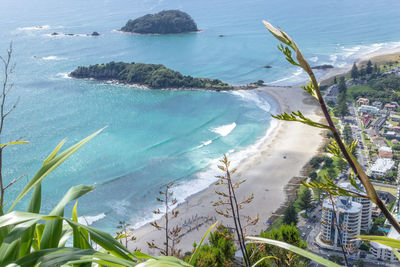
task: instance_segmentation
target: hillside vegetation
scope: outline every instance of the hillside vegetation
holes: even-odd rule
[[[217,79],[198,78],[194,78],[190,76],[185,76],[178,72],[165,67],[164,65],[158,64],[131,63],[117,62],[111,62],[106,64],[98,64],[85,67],[80,66],[77,69],[70,73],[70,76],[76,78],[92,78],[98,80],[113,80],[127,84],[136,84],[145,86],[156,89],[165,88],[195,88],[212,89],[216,90],[221,89],[231,89],[231,86]]]

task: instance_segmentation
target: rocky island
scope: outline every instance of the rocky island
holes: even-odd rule
[[[193,32],[198,31],[197,25],[191,17],[191,16],[184,12],[177,10],[166,10],[155,14],[148,14],[144,16],[138,18],[134,20],[129,20],[124,27],[123,26],[120,31],[127,32],[143,34],[165,34],[180,33]]]
[[[111,62],[106,64],[98,64],[85,67],[81,66],[69,74],[70,77],[77,78],[92,78],[98,80],[110,80],[125,84],[145,86],[149,88],[156,89],[170,88],[193,89],[226,90],[230,90],[234,87],[217,79],[198,78],[194,78],[190,76],[186,76],[174,70],[167,68],[163,65],[159,64],[131,63],[117,62]]]

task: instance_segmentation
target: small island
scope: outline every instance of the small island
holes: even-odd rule
[[[311,67],[313,69],[321,70],[325,70],[334,68],[334,66],[329,64],[322,64],[324,65],[320,65]]]
[[[191,16],[184,12],[177,10],[167,10],[154,14],[148,14],[144,16],[138,18],[134,20],[129,20],[124,27],[121,28],[121,31],[126,32],[142,34],[166,34],[181,33],[194,32],[198,31],[197,25],[191,17]]]
[[[115,62],[111,62],[106,64],[98,64],[85,67],[81,66],[69,74],[70,77],[77,78],[92,78],[98,80],[107,80],[114,81],[125,84],[144,86],[153,89],[196,89],[221,90],[232,90],[234,87],[217,79],[198,78],[194,78],[190,76],[185,76],[178,72],[165,67],[164,65],[158,64],[133,63]]]

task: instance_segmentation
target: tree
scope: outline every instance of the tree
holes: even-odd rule
[[[364,66],[362,66],[360,70],[360,76],[362,77],[366,75],[366,70]]]
[[[338,88],[339,94],[342,93],[346,94],[347,90],[346,82],[345,81],[345,77],[340,77],[338,85]]]
[[[344,126],[342,134],[345,142],[348,146],[349,145],[353,142],[353,135],[352,130],[349,124],[347,122]]]
[[[318,176],[316,172],[314,171],[312,171],[308,176],[313,180],[315,180],[317,177]]]
[[[232,266],[232,262],[234,259],[236,249],[234,242],[234,235],[224,226],[221,225],[217,227],[217,231],[211,233],[208,239],[210,243],[199,248],[199,254],[196,259],[194,266],[199,267],[204,267],[213,266],[217,267],[222,266]]]
[[[397,173],[398,175],[397,171],[390,171],[385,174],[384,179],[389,181],[392,182],[396,181],[397,177]]]
[[[372,74],[373,70],[372,63],[370,59],[367,63],[366,72],[366,74]]]
[[[337,116],[341,117],[342,118],[347,115],[349,114],[348,106],[347,106],[346,102],[342,100],[341,102],[340,100],[336,108],[336,112]]]
[[[266,267],[273,266],[279,267],[294,266],[307,266],[307,260],[298,255],[297,255],[290,251],[270,245],[264,244],[259,245],[251,244],[248,248],[253,256],[252,261],[253,264],[264,257],[273,256],[274,258],[267,259],[263,262],[256,266]],[[306,242],[301,239],[299,230],[296,226],[292,224],[293,225],[282,225],[279,229],[275,229],[270,231],[261,232],[259,237],[272,239],[285,242],[298,247],[305,249],[307,246]]]
[[[341,158],[339,158],[337,162],[337,165],[341,172],[342,172],[348,167],[348,163],[344,160]]]
[[[332,158],[328,156],[324,156],[324,167],[330,168],[331,167],[333,163],[333,159]]]
[[[300,197],[299,205],[302,210],[307,210],[307,208],[309,208],[312,201],[312,196],[309,188],[306,188],[303,192],[301,196]]]
[[[298,219],[296,210],[293,204],[294,203],[290,204],[286,210],[285,210],[283,218],[283,224],[292,225],[290,224],[297,225]]]
[[[309,163],[310,164],[312,168],[317,169],[318,169],[323,161],[323,157],[320,157],[316,156],[312,158]]]
[[[173,192],[171,189],[174,183],[169,183],[171,184],[166,185],[165,191],[159,191],[160,197],[157,197],[157,201],[161,202],[164,206],[164,211],[162,212],[158,209],[152,212],[155,214],[164,214],[163,217],[165,222],[165,226],[161,226],[155,221],[150,223],[153,227],[160,231],[165,231],[165,236],[164,247],[158,245],[153,242],[147,242],[149,248],[159,250],[162,255],[168,256],[170,255],[179,257],[182,250],[176,250],[174,246],[180,242],[179,234],[181,230],[181,226],[176,226],[172,228],[169,224],[171,218],[176,218],[180,212],[172,209],[172,207],[178,202],[173,196]],[[172,244],[168,243],[172,240]],[[168,213],[171,211],[171,214]]]
[[[332,167],[327,169],[327,174],[328,178],[332,179],[336,178],[336,172],[335,168]]]
[[[356,65],[356,63],[354,63],[351,70],[351,77],[352,79],[356,79],[359,78],[359,71]]]
[[[379,73],[379,69],[377,65],[377,63],[374,64],[374,68],[373,72],[377,74]]]

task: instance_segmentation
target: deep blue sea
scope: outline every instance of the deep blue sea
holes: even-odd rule
[[[244,84],[261,79],[270,84],[292,84],[304,81],[305,74],[286,63],[276,48],[277,43],[264,28],[261,20],[266,19],[281,27],[293,36],[312,64],[330,64],[342,66],[351,62],[364,53],[400,46],[400,1],[396,0],[329,0],[325,1],[215,0],[85,0],[54,1],[2,0],[0,11],[0,55],[4,56],[9,43],[13,42],[13,60],[17,64],[13,76],[15,87],[9,103],[20,97],[18,107],[7,120],[2,142],[21,137],[31,143],[7,148],[4,157],[4,172],[7,182],[22,174],[28,174],[25,178],[8,190],[6,200],[10,201],[36,172],[45,158],[63,138],[67,138],[67,147],[104,126],[108,128],[67,161],[44,181],[43,212],[51,210],[69,187],[79,184],[93,185],[97,188],[79,201],[79,213],[95,226],[113,232],[119,220],[125,220],[137,225],[152,218],[151,210],[157,207],[155,198],[162,187],[173,180],[178,201],[201,190],[214,181],[216,160],[226,153],[237,163],[252,152],[274,123],[269,114],[278,112],[277,104],[271,98],[252,92],[227,92],[150,90],[85,80],[68,79],[67,74],[78,66],[113,61],[159,63],[188,75],[220,79],[233,84]],[[147,36],[124,34],[116,31],[130,19],[165,9],[181,9],[192,16],[202,31],[198,33],[158,36]],[[78,34],[78,36],[50,36],[52,32]],[[100,32],[100,37],[84,36],[94,31]],[[27,197],[19,207],[26,205]],[[262,67],[271,64],[270,70]]]

